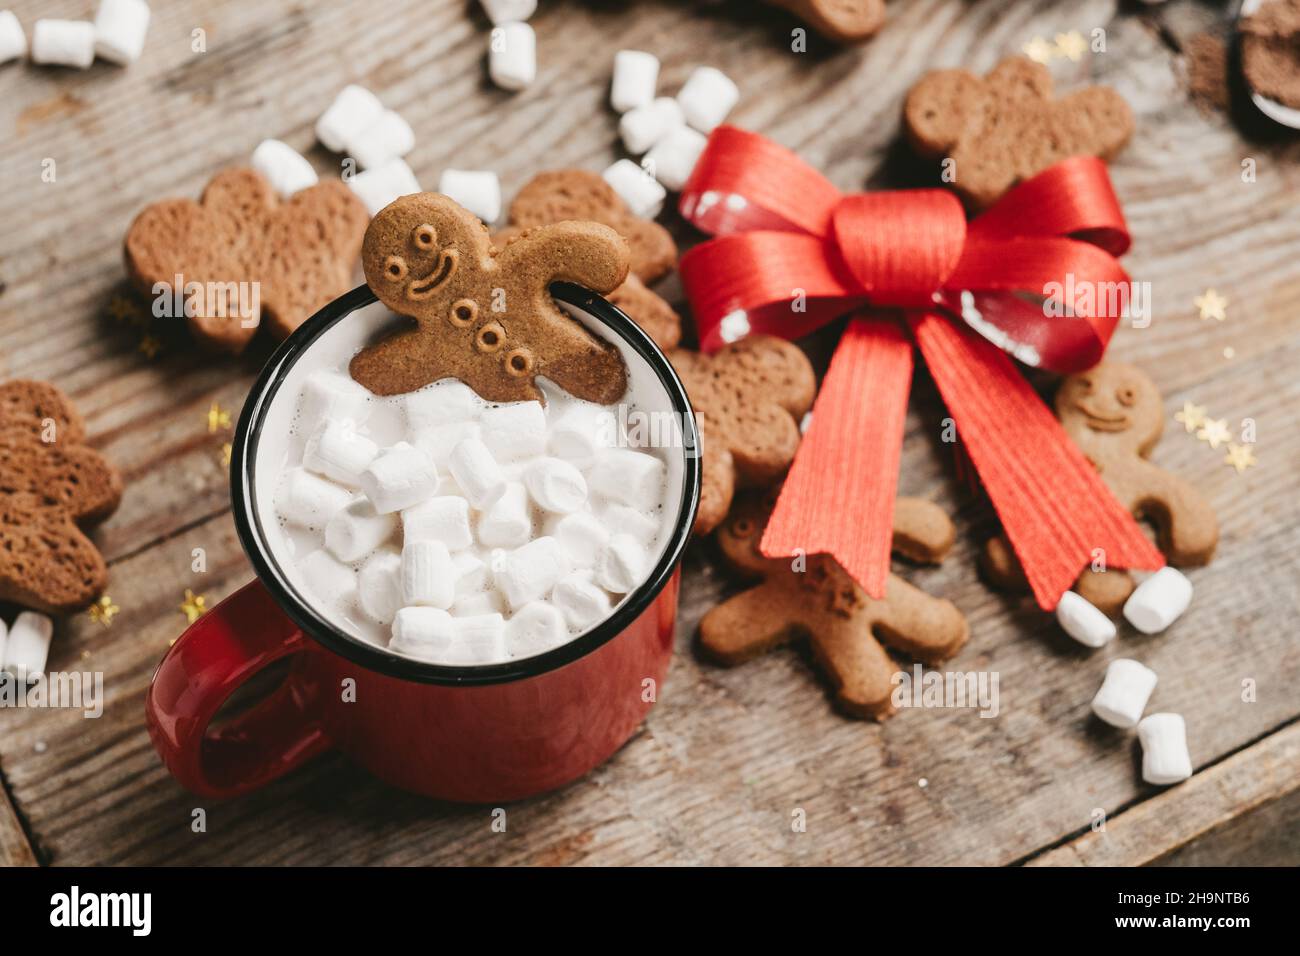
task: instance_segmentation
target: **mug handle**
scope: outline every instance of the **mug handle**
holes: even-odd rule
[[[281,685],[263,700],[214,731],[208,727],[221,706],[238,687],[271,663],[299,654],[319,653],[277,606],[261,582],[253,580],[195,621],[173,645],[156,670],[146,698],[146,720],[152,740],[166,767],[182,785],[201,796],[232,797],[258,789],[332,747],[322,727],[318,694],[301,680],[298,670],[291,670]]]

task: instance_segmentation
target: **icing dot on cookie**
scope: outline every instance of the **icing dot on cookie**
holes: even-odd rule
[[[534,359],[532,353],[526,349],[521,348],[510,351],[506,358],[506,364],[507,372],[514,376],[525,376],[532,372],[534,365]]]
[[[431,248],[436,244],[437,238],[437,231],[432,225],[426,224],[420,224],[413,232],[412,237],[414,243],[417,247],[427,249]]]
[[[475,337],[475,344],[479,351],[486,353],[494,352],[503,346],[505,338],[505,330],[499,323],[491,322],[480,328]]]
[[[476,301],[468,299],[461,299],[453,304],[450,314],[450,320],[455,326],[465,327],[473,323],[477,316],[478,308]]]
[[[385,264],[385,274],[393,280],[401,280],[407,275],[407,267],[404,259],[398,256],[389,256]]]

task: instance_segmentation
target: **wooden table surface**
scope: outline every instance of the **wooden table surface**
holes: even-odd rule
[[[49,667],[104,672],[106,706],[99,720],[66,709],[0,711],[0,862],[54,864],[235,863],[566,864],[1298,862],[1300,665],[1295,622],[1300,616],[1300,435],[1293,423],[1300,401],[1300,172],[1298,138],[1190,104],[1179,50],[1193,32],[1218,25],[1223,5],[1179,0],[1157,10],[1105,0],[908,0],[892,3],[889,27],[863,49],[790,51],[791,18],[750,0],[703,5],[657,0],[634,4],[545,0],[537,17],[539,80],[517,96],[490,87],[485,76],[486,20],[464,0],[355,3],[172,0],[156,4],[144,58],[126,70],[99,62],[85,73],[13,63],[0,67],[0,376],[50,379],[69,391],[86,416],[94,444],[119,466],[128,484],[121,508],[98,532],[118,613],[107,628],[83,614],[59,624]],[[222,448],[231,433],[206,425],[212,403],[236,414],[269,345],[261,340],[238,361],[198,354],[175,327],[140,328],[119,306],[125,287],[119,244],[133,215],[152,198],[196,194],[218,168],[243,161],[264,136],[285,139],[328,175],[338,160],[313,144],[313,122],[345,82],[364,83],[412,122],[418,140],[409,162],[428,188],[446,166],[497,170],[508,196],[536,170],[570,165],[601,169],[621,154],[606,91],[615,49],[651,49],[664,61],[661,90],[673,92],[698,63],[715,64],[738,81],[743,97],[732,119],[794,148],[846,190],[930,182],[898,138],[900,102],[924,70],[959,64],[982,71],[1034,38],[1104,29],[1107,52],[1051,62],[1063,88],[1097,79],[1114,85],[1134,106],[1138,131],[1111,169],[1136,241],[1125,264],[1153,290],[1154,322],[1118,332],[1110,355],[1142,365],[1162,388],[1169,420],[1153,460],[1200,487],[1218,510],[1223,536],[1214,565],[1189,573],[1197,589],[1191,609],[1168,633],[1146,638],[1126,627],[1107,649],[1085,652],[1025,600],[995,595],[976,576],[977,547],[995,528],[989,508],[955,479],[950,451],[937,438],[944,410],[923,371],[912,389],[900,489],[935,499],[954,513],[960,542],[943,568],[906,572],[922,587],[953,600],[970,620],[971,640],[949,668],[999,672],[1002,712],[988,720],[971,710],[906,710],[883,726],[838,717],[806,655],[792,648],[729,671],[700,662],[692,644],[700,614],[732,589],[705,541],[688,551],[676,660],[650,720],[607,765],[561,792],[509,806],[507,832],[493,832],[491,808],[444,805],[390,789],[334,755],[245,799],[207,804],[184,791],[164,772],[144,732],[142,698],[156,664],[186,624],[180,608],[187,587],[213,605],[252,574],[234,534]],[[1141,783],[1134,735],[1098,725],[1087,707],[1110,659],[1136,655],[1161,675],[1152,706],[1185,714],[1196,777],[1165,791]],[[1232,425],[1254,419],[1258,465],[1239,475],[1171,418],[1188,399]],[[13,7],[28,30],[37,16],[87,17],[93,0],[19,0]],[[1210,286],[1229,299],[1227,321],[1201,321],[1192,300]],[[206,549],[207,572],[191,571],[193,548]],[[146,333],[163,344],[152,359],[140,347]],[[197,807],[206,810],[206,833],[190,827]],[[206,53],[191,50],[194,30],[205,30]]]

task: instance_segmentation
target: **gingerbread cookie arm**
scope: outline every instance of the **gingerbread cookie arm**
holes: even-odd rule
[[[773,579],[731,598],[710,610],[700,621],[700,644],[711,659],[726,666],[734,666],[754,658],[798,635],[800,629],[788,616],[792,606],[797,608],[800,595],[783,583]]]
[[[1178,566],[1198,566],[1206,564],[1211,560],[1218,542],[1218,528],[1216,515],[1206,499],[1192,486],[1177,476],[1147,462],[1139,460],[1126,463],[1121,483],[1132,497],[1134,511],[1149,519],[1157,528],[1158,545],[1171,564]]]
[[[938,505],[923,499],[902,497],[896,500],[894,511],[894,523],[893,550],[911,560],[929,564],[939,563],[947,556],[955,540],[956,530],[950,518]]]
[[[874,629],[877,636],[892,647],[927,664],[939,663],[953,656],[965,643],[969,635],[968,625],[964,617],[952,602],[934,597],[892,574],[888,578],[885,600],[876,603]]]
[[[531,229],[510,241],[498,255],[499,269],[528,276],[535,285],[534,293],[550,298],[546,287],[552,282],[569,281],[602,294],[614,291],[628,276],[629,251],[626,242],[612,228],[593,222],[566,221]]]

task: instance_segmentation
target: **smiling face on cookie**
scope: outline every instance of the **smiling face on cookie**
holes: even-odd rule
[[[1133,365],[1107,363],[1066,379],[1057,394],[1056,411],[1063,425],[1078,441],[1085,437],[1090,445],[1101,444],[1142,454],[1158,439],[1163,425],[1163,408],[1158,391],[1148,377]]]
[[[436,194],[422,194],[419,202],[399,200],[384,209],[372,222],[363,251],[363,266],[367,282],[385,304],[402,314],[417,314],[419,304],[443,295],[481,271],[481,261],[488,256],[490,247],[486,229],[451,200]]]

